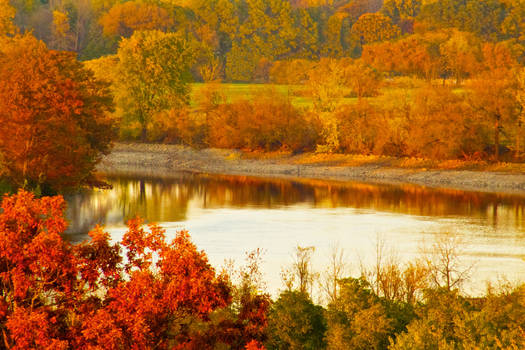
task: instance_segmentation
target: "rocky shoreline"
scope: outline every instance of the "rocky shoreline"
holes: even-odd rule
[[[460,170],[412,169],[391,167],[380,163],[355,166],[332,165],[324,163],[316,163],[300,164],[298,156],[288,155],[270,159],[248,159],[242,151],[234,150],[211,149],[197,150],[182,146],[153,144],[116,144],[112,153],[104,158],[97,168],[100,172],[108,174],[121,174],[156,177],[167,177],[176,172],[186,171],[198,173],[289,178],[300,178],[392,184],[410,184],[438,188],[447,188],[470,191],[512,193],[525,194],[525,174],[515,173],[482,171]]]

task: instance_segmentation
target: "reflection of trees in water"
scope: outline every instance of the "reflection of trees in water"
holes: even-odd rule
[[[323,207],[327,208],[346,207],[390,212],[422,216],[461,216],[488,219],[493,223],[499,222],[518,227],[525,227],[525,197],[500,194],[477,193],[446,189],[431,189],[418,186],[402,185],[397,186],[338,182],[315,180],[307,180],[293,181],[277,179],[262,179],[246,177],[218,176],[210,176],[203,179],[207,179],[208,198],[206,202],[209,207],[235,206],[239,207],[254,206],[270,208],[305,203],[313,207],[319,208]],[[205,181],[201,178],[196,181]]]
[[[109,179],[112,184],[117,195],[117,207],[119,208],[121,217],[125,220],[138,216],[145,218],[150,222],[171,221],[185,221],[188,208],[188,204],[194,195],[194,188],[185,184],[183,178],[172,179],[168,181],[141,179],[141,180],[122,178],[116,179]]]
[[[107,223],[107,215],[111,208],[111,201],[105,200],[102,201],[96,200],[97,194],[93,191],[87,191],[79,194],[66,196],[67,203],[68,205],[66,215],[69,224],[67,232],[72,233],[87,233],[98,223]],[[75,236],[70,238],[75,239]]]
[[[198,175],[183,173],[167,178],[135,179],[131,177],[109,177],[109,182],[114,186],[114,190],[103,192],[97,191],[75,196],[70,202],[69,218],[74,222],[74,232],[80,232],[96,223],[120,224],[125,220],[138,215],[154,222],[173,222],[185,220],[190,202],[201,208],[243,207],[275,208],[299,204],[306,204],[311,207],[322,208],[346,207],[425,216],[463,216],[471,218],[488,219],[488,224],[505,225],[521,228],[525,228],[525,197],[506,195],[477,193],[452,190],[438,190],[406,185],[398,186],[378,185],[310,180],[293,181],[281,179],[264,179],[240,176]]]

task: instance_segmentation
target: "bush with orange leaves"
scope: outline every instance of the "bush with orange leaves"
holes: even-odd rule
[[[309,115],[294,107],[287,98],[278,93],[270,91],[261,94],[255,97],[250,101],[246,100],[219,105],[215,113],[209,116],[208,123],[209,127],[208,144],[213,147],[224,148],[242,148],[254,150],[259,149],[269,151],[282,149],[295,151],[313,149],[319,135],[314,123],[310,120]]]
[[[213,313],[228,312],[231,301],[230,283],[224,274],[217,275],[203,252],[198,251],[185,231],[180,231],[171,242],[166,242],[164,230],[152,224],[149,231],[143,229],[141,219],[131,220],[121,243],[112,244],[108,233],[97,227],[89,234],[91,239],[75,246],[61,238],[67,225],[63,215],[65,203],[62,197],[45,197],[37,200],[30,192],[21,192],[3,199],[0,217],[0,330],[2,334],[0,348],[21,349],[210,349],[219,344],[231,345],[235,339],[238,348],[243,348],[253,340],[249,348],[253,348],[263,337],[264,328],[260,326],[252,339],[243,339],[243,322],[234,320],[226,325],[211,321]],[[242,335],[234,339],[229,335],[234,328]]]
[[[197,113],[192,113],[186,109],[172,109],[168,111],[161,112],[153,116],[151,126],[149,130],[149,139],[154,141],[171,144],[180,144],[198,148],[205,145],[207,131],[205,114]]]

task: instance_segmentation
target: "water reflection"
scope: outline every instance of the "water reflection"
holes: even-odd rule
[[[108,182],[114,186],[112,191],[92,191],[69,197],[68,217],[71,223],[69,231],[73,234],[84,234],[97,223],[109,226],[120,225],[130,218],[138,215],[152,222],[180,222],[186,220],[190,207],[203,209],[224,208],[247,208],[276,209],[299,205],[303,205],[309,208],[347,208],[404,214],[416,216],[445,217],[463,217],[470,220],[478,220],[499,230],[510,229],[515,232],[525,232],[525,197],[516,195],[479,193],[454,190],[439,190],[407,185],[397,186],[348,183],[314,180],[290,180],[232,176],[202,175],[179,173],[167,178],[137,178],[121,176],[108,176]]]
[[[317,256],[315,264],[321,271],[328,258],[330,247],[336,244],[345,249],[353,258],[350,263],[356,265],[356,261],[370,264],[374,262],[375,246],[378,235],[403,260],[412,260],[420,254],[422,244],[432,243],[436,236],[450,230],[454,230],[467,245],[460,258],[469,266],[474,263],[476,268],[470,289],[473,293],[483,292],[485,280],[494,280],[503,274],[514,281],[525,280],[525,243],[524,196],[477,193],[449,190],[437,190],[414,186],[394,186],[310,180],[265,179],[249,177],[197,175],[186,173],[178,173],[168,178],[137,178],[122,176],[109,176],[108,181],[115,187],[109,191],[91,191],[68,198],[69,204],[68,217],[71,223],[68,238],[73,241],[80,241],[86,238],[87,231],[97,223],[104,224],[114,239],[119,240],[125,231],[125,221],[137,215],[166,227],[168,237],[183,228],[188,229],[198,247],[206,251],[213,265],[218,266],[226,259],[242,260],[245,252],[259,248],[266,250],[266,261],[262,267],[271,293],[280,287],[280,268],[290,263],[290,255],[296,246],[315,246]]]

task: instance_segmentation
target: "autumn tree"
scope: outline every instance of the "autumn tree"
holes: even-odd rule
[[[307,81],[309,72],[316,63],[314,61],[310,61],[302,59],[297,59],[293,60],[274,61],[270,70],[270,82],[277,84],[283,84],[298,85],[303,84]]]
[[[166,34],[159,31],[145,31],[143,32],[136,32],[128,39],[122,40],[118,52],[118,75],[115,85],[117,93],[117,103],[124,111],[125,121],[139,123],[141,130],[141,141],[147,141],[147,130],[154,114],[168,109],[181,107],[189,103],[189,82],[191,78],[189,74],[189,68],[194,57],[187,41],[177,34],[171,33]]]
[[[239,349],[250,343],[260,344],[260,340],[250,338],[261,317],[265,320],[268,301],[249,304],[262,307],[243,307],[239,324],[213,322],[232,305],[228,278],[222,274],[216,274],[203,252],[197,250],[186,231],[178,232],[171,242],[166,240],[164,230],[154,225],[145,230],[140,219],[131,220],[121,242],[110,244],[110,235],[98,227],[89,233],[90,240],[74,245],[61,237],[68,225],[64,217],[65,202],[62,197],[46,197],[36,200],[33,194],[23,191],[2,201],[0,219],[0,328],[2,332],[2,348],[17,349],[142,349],[155,348],[159,349],[188,348],[208,349],[235,345],[241,338]]]
[[[314,109],[319,116],[321,127],[321,136],[323,140],[322,145],[317,146],[319,151],[332,152],[339,150],[339,134],[337,121],[333,113],[341,104],[343,98],[349,91],[349,87],[347,87],[347,82],[344,65],[338,60],[328,59],[321,59],[308,73],[308,80],[306,84],[313,99]]]
[[[313,21],[306,12],[298,13],[295,17],[289,1],[277,0],[273,1],[247,0],[239,9],[243,15],[238,17],[242,20],[231,36],[232,42],[230,51],[226,57],[226,76],[229,80],[242,82],[251,81],[254,77],[254,73],[261,58],[271,61],[293,57],[307,57],[315,54],[316,47],[315,43],[316,33]],[[295,23],[300,23],[306,27],[300,29]]]
[[[457,291],[451,291],[444,289],[433,289],[425,291],[424,302],[416,311],[418,316],[407,327],[407,331],[400,334],[391,343],[390,349],[396,350],[405,349],[427,349],[431,348],[442,349],[451,349],[471,345],[479,345],[474,342],[468,342],[469,325],[470,317],[469,312],[472,307],[464,297],[460,296]]]
[[[419,157],[429,157],[435,159],[452,159],[463,156],[469,156],[477,152],[483,152],[484,144],[488,141],[486,129],[470,111],[464,97],[454,93],[449,87],[436,87],[431,85],[418,89],[414,98],[414,105],[408,128],[408,134],[407,151],[409,155]]]
[[[0,150],[2,167],[12,183],[19,187],[49,191],[56,191],[80,185],[87,182],[101,156],[109,152],[115,133],[115,123],[108,115],[112,108],[112,101],[107,85],[95,79],[92,72],[84,68],[71,53],[49,51],[43,43],[29,35],[25,35],[6,40],[0,48]]]
[[[399,27],[393,24],[390,18],[378,13],[374,13],[370,14],[365,14],[361,16],[357,22],[353,24],[351,31],[353,36],[359,40],[360,44],[363,45],[374,42],[391,40],[397,38],[401,33]]]
[[[325,1],[325,5],[332,5],[337,11],[346,13],[350,18],[351,22],[355,22],[358,18],[364,14],[369,13],[375,13],[381,8],[382,0],[355,0],[349,1],[343,0],[341,1]]]
[[[501,0],[488,0],[484,1],[472,0],[441,0],[437,1],[426,2],[422,7],[419,20],[425,22],[433,29],[440,28],[456,28],[462,31],[470,32],[482,37],[493,39],[497,38],[499,30],[505,14],[505,9]]]
[[[382,78],[379,72],[373,69],[360,60],[357,60],[352,62],[345,67],[345,71],[346,83],[350,88],[354,95],[360,100],[366,97],[371,97],[377,95],[381,86]]]
[[[506,15],[501,25],[501,30],[503,35],[508,38],[511,38],[521,43],[525,42],[525,24],[522,18],[525,18],[525,2],[521,0],[519,1],[504,1],[507,8]]]
[[[445,74],[454,77],[458,86],[469,74],[475,73],[479,68],[479,61],[481,58],[481,53],[480,46],[475,37],[467,33],[456,31],[454,30],[449,39],[440,46],[440,52],[444,62]]]
[[[456,232],[443,232],[441,236],[436,238],[431,247],[425,252],[429,277],[432,284],[437,288],[441,288],[448,291],[457,290],[469,279],[473,266],[461,261],[460,257],[466,246]]]
[[[518,112],[518,105],[515,92],[517,83],[513,71],[507,67],[494,67],[493,69],[485,71],[472,80],[469,85],[471,91],[469,102],[473,109],[473,112],[477,115],[481,122],[487,123],[493,130],[493,138],[494,146],[492,147],[495,162],[500,161],[501,130],[508,125],[514,125]]]
[[[525,122],[525,68],[521,68],[518,73],[517,79],[517,83],[516,98],[518,105],[518,118],[517,116],[518,125],[516,139],[516,152],[519,157],[522,151],[522,138],[523,126]]]
[[[213,147],[240,148],[271,150],[283,149],[296,150],[311,149],[316,140],[316,131],[305,114],[291,104],[290,100],[278,92],[269,90],[257,95],[251,101],[243,100],[230,103],[222,103],[214,107],[215,103],[211,101],[211,109],[208,113],[208,145]]]
[[[115,4],[105,15],[100,18],[100,24],[102,25],[104,35],[109,36],[117,36],[130,37],[135,31],[154,30],[159,30],[166,31],[170,29],[174,26],[174,21],[167,10],[159,6],[152,3],[148,3],[132,1]]]
[[[14,26],[13,22],[16,12],[14,8],[10,5],[9,0],[0,0],[0,36],[7,34],[14,34],[15,30],[15,26]]]
[[[381,12],[392,19],[394,23],[398,24],[402,19],[412,19],[418,16],[420,12],[422,5],[422,0],[386,0],[383,4]]]
[[[345,67],[338,60],[326,58],[328,59],[321,59],[308,73],[308,79],[306,84],[313,99],[314,106],[318,112],[325,112],[334,111],[347,91],[346,82]]]
[[[293,56],[297,58],[314,59],[319,57],[320,46],[319,41],[319,30],[317,22],[312,18],[308,11],[301,9],[297,9],[292,13],[294,20],[294,25],[297,29],[295,39],[293,42],[295,47]]]
[[[380,120],[380,115],[375,107],[370,105],[366,100],[360,100],[355,104],[350,104],[344,105],[337,109],[334,114],[335,120],[337,124],[337,132],[336,136],[341,151],[349,153],[368,154],[373,153],[381,131],[387,133],[386,127],[382,123],[378,123]]]
[[[188,5],[189,7],[197,17],[197,22],[199,26],[198,31],[201,37],[207,41],[219,55],[219,57],[225,57],[231,48],[232,42],[239,28],[241,19],[238,15],[237,9],[238,4],[229,0],[191,0]]]
[[[348,268],[348,264],[346,261],[346,255],[344,250],[336,245],[331,247],[328,265],[320,277],[320,287],[324,297],[328,304],[334,303],[338,300],[340,292],[339,280],[342,280],[346,275]]]
[[[319,275],[313,270],[312,261],[312,256],[315,251],[315,247],[303,247],[297,246],[295,250],[294,259],[292,266],[292,272],[295,276],[298,284],[298,290],[302,293],[311,295],[313,286]]]
[[[348,21],[348,14],[343,12],[337,12],[328,18],[324,27],[323,33],[324,39],[322,42],[322,53],[324,57],[340,58],[345,55],[345,48],[343,44],[344,30],[345,25]]]
[[[498,288],[490,287],[486,296],[479,298],[470,298],[462,296],[456,291],[449,291],[445,289],[429,289],[425,291],[423,302],[418,305],[416,309],[417,317],[412,320],[405,331],[398,334],[391,342],[389,349],[423,349],[436,348],[443,349],[466,348],[503,349],[520,349],[524,346],[525,312],[524,295],[523,285],[512,289],[505,285]]]
[[[143,230],[140,219],[128,222],[129,228],[121,243],[122,247],[126,249],[127,261],[121,268],[130,280],[121,280],[106,293],[107,302],[105,307],[92,313],[93,320],[84,323],[84,334],[97,334],[96,338],[89,339],[97,346],[103,346],[104,337],[110,337],[117,331],[122,337],[118,340],[128,349],[133,347],[148,348],[155,346],[162,349],[168,349],[178,345],[189,347],[200,339],[199,331],[192,329],[191,325],[208,322],[211,311],[225,306],[230,302],[229,290],[223,277],[216,275],[214,269],[210,266],[204,253],[198,251],[190,240],[187,232],[181,230],[171,242],[166,242],[163,230],[152,225],[149,231]],[[95,321],[99,318],[105,319],[115,326],[102,329]],[[153,255],[159,256],[158,261]]]
[[[382,349],[386,347],[392,326],[391,321],[387,316],[385,310],[378,297],[373,292],[365,279],[346,278],[339,281],[340,285],[340,296],[336,302],[329,305],[327,313],[327,328],[326,341],[329,349]]]
[[[263,251],[258,249],[251,252],[247,253],[244,265],[236,269],[233,262],[228,263],[225,269],[227,274],[232,297],[230,306],[218,315],[218,322],[214,322],[215,326],[208,333],[210,339],[217,338],[221,339],[230,345],[230,349],[243,349],[254,345],[258,345],[257,350],[267,339],[267,331],[269,311],[271,303],[270,295],[265,292],[266,287],[263,278],[261,269],[262,255]]]
[[[525,347],[525,285],[515,287],[503,284],[501,286],[489,286],[481,311],[472,317],[475,321],[476,329],[470,333],[479,334],[478,343],[483,347],[489,347],[496,343],[499,348],[516,349]],[[467,333],[467,336],[473,336]]]
[[[280,294],[278,299],[272,306],[269,316],[269,332],[268,349],[289,349],[293,350],[306,349],[320,349],[325,347],[324,335],[326,328],[326,322],[323,316],[323,308],[314,304],[306,293],[298,291],[286,291]]]
[[[53,47],[59,50],[65,50],[72,49],[72,39],[73,39],[70,26],[70,20],[67,13],[61,11],[55,10],[53,13],[52,33],[54,38],[53,43]]]
[[[429,81],[437,77],[441,70],[442,62],[442,58],[435,44],[418,35],[411,35],[411,36],[392,42],[377,43],[370,45],[365,45],[363,49],[362,59],[368,64],[376,69],[386,73],[409,75],[424,78]]]

